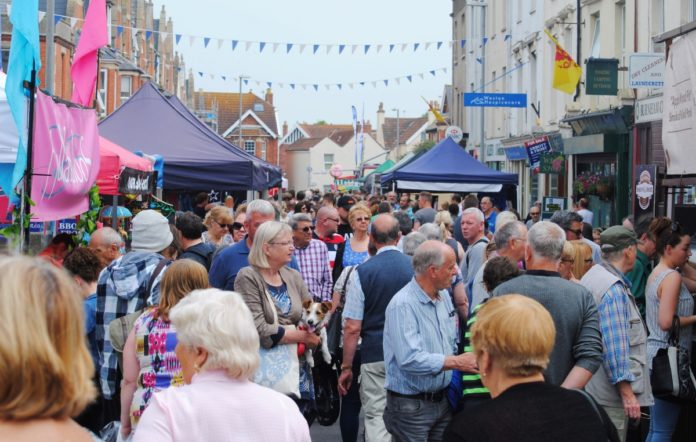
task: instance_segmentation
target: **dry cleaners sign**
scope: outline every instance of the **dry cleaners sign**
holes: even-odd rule
[[[658,53],[638,53],[630,55],[629,66],[629,88],[662,88],[664,84],[665,55]]]

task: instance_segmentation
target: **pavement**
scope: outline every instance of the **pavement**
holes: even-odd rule
[[[315,421],[310,428],[310,434],[312,442],[325,442],[323,441],[331,442],[336,441],[340,442],[342,440],[340,431],[339,420],[337,420],[333,425],[328,427],[322,426]],[[363,429],[364,416],[361,411],[360,418],[360,424],[358,442],[364,441],[364,427]]]

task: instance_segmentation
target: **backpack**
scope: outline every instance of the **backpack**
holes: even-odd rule
[[[193,254],[202,258],[205,262],[204,266],[205,266],[207,271],[210,271],[214,257],[218,254],[216,254],[217,248],[214,246],[209,244],[205,244],[209,246],[207,253],[201,253],[200,251],[190,248],[185,251],[185,253],[189,253]]]

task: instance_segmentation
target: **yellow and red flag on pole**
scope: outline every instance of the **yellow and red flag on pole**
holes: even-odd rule
[[[568,53],[562,48],[557,40],[551,35],[547,29],[544,29],[547,35],[555,45],[554,71],[552,87],[568,94],[573,94],[582,75],[582,69]]]
[[[444,124],[447,124],[447,122],[443,116],[438,109],[433,106],[430,102],[423,97],[421,97],[426,103],[428,107],[430,112],[432,112],[436,120],[437,121]]]

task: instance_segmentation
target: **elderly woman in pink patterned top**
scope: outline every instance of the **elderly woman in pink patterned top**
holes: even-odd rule
[[[179,342],[175,350],[182,366],[186,385],[180,388],[164,390],[154,395],[140,422],[133,442],[168,441],[271,441],[310,442],[307,423],[292,400],[284,395],[250,381],[259,364],[259,339],[251,313],[239,294],[215,289],[195,291],[172,309],[170,316],[177,330]]]

